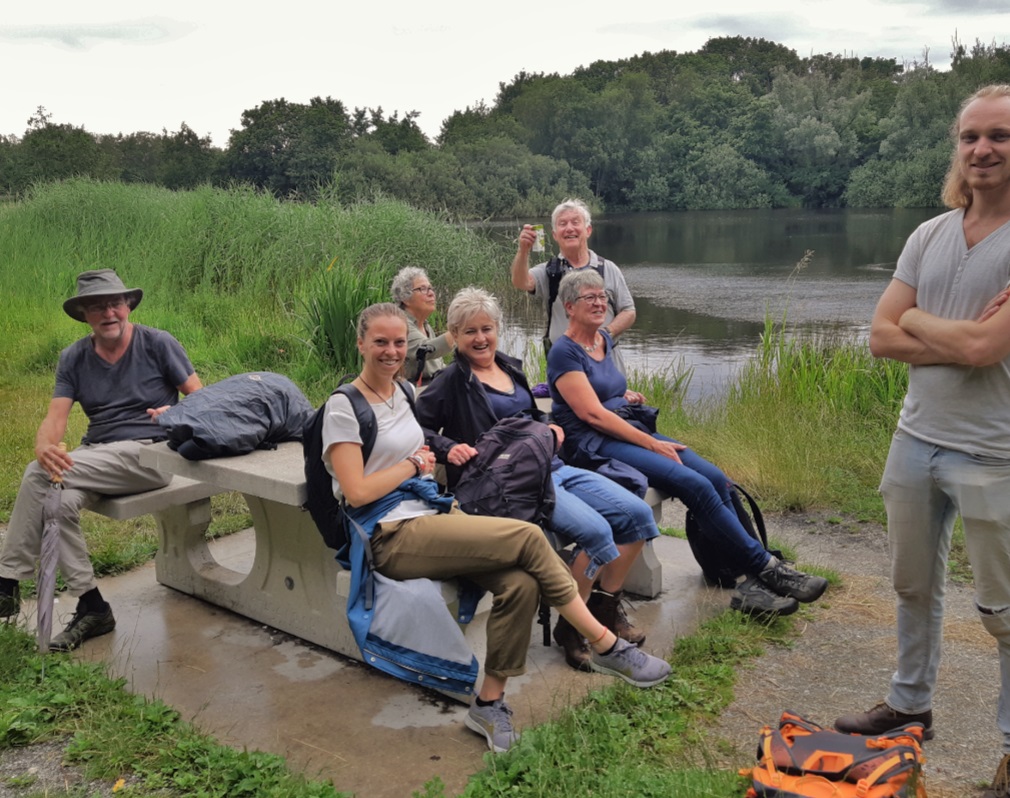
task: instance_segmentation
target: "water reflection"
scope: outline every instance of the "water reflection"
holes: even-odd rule
[[[789,210],[722,211],[610,215],[594,220],[591,248],[620,265],[636,301],[638,320],[620,342],[630,367],[648,372],[674,367],[691,367],[695,373],[689,391],[689,400],[720,392],[738,367],[754,356],[766,316],[778,321],[785,317],[796,330],[840,332],[863,338],[877,300],[890,278],[905,239],[918,224],[942,211],[936,209],[830,210]],[[514,342],[507,351],[519,352],[542,336],[543,312],[532,308],[514,315]],[[498,226],[491,234],[514,239],[518,223]],[[795,266],[807,250],[815,251],[811,262],[799,272]]]

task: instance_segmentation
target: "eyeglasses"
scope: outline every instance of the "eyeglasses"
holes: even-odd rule
[[[435,294],[435,290],[433,286],[429,285],[427,286],[416,287],[412,289],[412,293]]]
[[[103,313],[109,309],[118,310],[127,304],[125,298],[110,299],[105,301],[90,303],[83,306],[86,313]]]
[[[576,301],[582,300],[590,304],[599,303],[607,303],[608,298],[606,293],[598,293],[596,294],[591,294],[579,295],[576,299]]]

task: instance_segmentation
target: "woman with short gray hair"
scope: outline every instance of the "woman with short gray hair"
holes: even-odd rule
[[[409,266],[401,269],[393,279],[390,290],[392,298],[407,315],[408,325],[407,357],[405,361],[405,373],[408,380],[416,385],[427,384],[435,374],[444,368],[443,357],[451,351],[454,345],[453,336],[448,332],[437,337],[427,320],[436,308],[435,290],[424,270],[418,267]]]
[[[558,294],[569,320],[568,328],[549,351],[547,374],[553,401],[552,414],[565,431],[564,460],[587,469],[610,458],[640,471],[651,486],[682,501],[698,522],[698,527],[714,549],[721,550],[727,566],[744,579],[737,586],[730,605],[735,609],[758,616],[787,615],[797,610],[799,603],[817,600],[827,587],[826,579],[798,571],[768,552],[743,526],[733,507],[729,480],[721,470],[681,443],[656,432],[655,409],[644,406],[645,396],[628,388],[627,380],[612,361],[613,340],[604,327],[608,299],[602,278],[593,270],[567,273],[561,280]]]

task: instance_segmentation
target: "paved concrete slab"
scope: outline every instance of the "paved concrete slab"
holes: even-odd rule
[[[162,699],[199,727],[229,746],[275,752],[310,776],[331,779],[338,789],[370,798],[403,798],[438,775],[451,795],[463,789],[470,774],[480,769],[487,749],[484,740],[463,727],[464,705],[389,678],[367,667],[158,584],[151,564],[126,574],[101,580],[101,590],[114,607],[118,628],[111,634],[87,643],[77,656],[109,662],[113,674],[125,677],[132,691]],[[645,648],[655,654],[668,654],[676,637],[692,632],[699,621],[728,605],[728,593],[705,587],[685,541],[663,537],[655,543],[663,568],[663,592],[657,599],[636,603],[630,613],[650,634]],[[566,666],[559,648],[541,646],[540,627],[535,625],[527,675],[510,680],[507,696],[520,729],[548,719],[595,687],[607,683],[608,677],[576,672]],[[243,563],[251,563],[253,539],[250,531],[214,543],[217,561],[241,570]],[[466,633],[480,659],[483,652],[483,617],[479,615]],[[57,629],[73,610],[73,601],[65,598],[57,604]]]

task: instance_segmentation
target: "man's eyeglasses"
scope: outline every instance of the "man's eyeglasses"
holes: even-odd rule
[[[125,298],[117,298],[104,301],[91,303],[84,305],[85,312],[90,313],[103,313],[110,309],[114,310],[118,310],[127,304]]]
[[[427,286],[416,287],[412,289],[412,293],[435,294],[435,290],[433,286],[429,285]]]
[[[576,301],[581,300],[590,304],[601,303],[607,303],[608,298],[606,293],[599,293],[597,294],[591,294],[579,295],[576,299]]]

